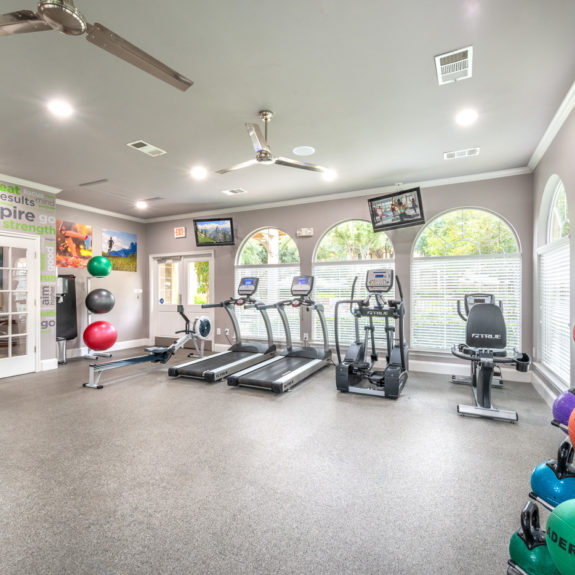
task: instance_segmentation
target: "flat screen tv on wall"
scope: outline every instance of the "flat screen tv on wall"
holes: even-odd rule
[[[369,209],[374,232],[422,224],[425,221],[421,199],[420,188],[416,188],[395,192],[374,198],[368,200]]]
[[[213,218],[211,219],[196,219],[193,221],[194,225],[196,244],[199,247],[211,246],[234,245],[234,240],[233,223],[232,218]]]

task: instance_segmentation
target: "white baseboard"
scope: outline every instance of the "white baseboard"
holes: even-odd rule
[[[532,375],[532,382],[534,387],[538,393],[551,408],[556,397],[556,396],[549,387],[540,376],[539,374],[534,372]]]
[[[130,340],[118,342],[112,347],[105,351],[110,353],[122,350],[153,345],[153,340],[150,338],[143,338],[145,339],[134,340]],[[89,349],[84,346],[79,348],[67,349],[67,358],[83,357],[89,353]]]
[[[41,360],[40,363],[40,371],[46,371],[56,369],[58,368],[58,359],[56,358],[50,358],[52,359]]]
[[[469,365],[464,364],[441,362],[435,362],[409,359],[409,371],[420,372],[435,374],[452,375],[464,376],[470,374],[470,369]],[[524,382],[528,383],[533,381],[531,372],[518,372],[516,369],[502,368],[503,380]]]
[[[221,352],[226,351],[229,349],[230,345],[228,344],[214,344],[213,346],[214,352],[218,353]]]

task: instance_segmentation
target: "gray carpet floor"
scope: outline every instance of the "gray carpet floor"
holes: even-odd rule
[[[509,538],[519,526],[520,511],[527,499],[531,471],[537,464],[555,456],[563,433],[550,425],[551,411],[530,384],[509,382],[504,390],[493,390],[494,404],[520,412],[518,425],[457,416],[456,404],[471,402],[471,388],[449,384],[447,377],[413,372],[398,401],[336,392],[334,367],[323,370],[284,395],[167,376],[167,366],[139,365],[103,374],[101,391],[81,387],[88,377],[88,361],[78,359],[52,372],[0,379],[0,573],[13,575],[302,574],[505,574]]]

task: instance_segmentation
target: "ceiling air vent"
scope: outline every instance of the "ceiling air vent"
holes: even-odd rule
[[[140,140],[126,144],[130,147],[132,147],[150,156],[155,157],[166,154],[167,152],[163,150],[144,141]]]
[[[237,195],[247,193],[247,190],[240,188],[235,188],[237,189],[224,190],[221,192],[227,195]]]
[[[436,68],[439,86],[441,85],[472,77],[472,65],[473,47],[470,46],[459,50],[443,54],[435,57]]]
[[[78,184],[80,188],[81,187],[92,186],[108,182],[108,178],[97,179],[99,180],[90,181]]]
[[[446,152],[444,154],[444,160],[450,160],[463,158],[468,157],[477,156],[480,152],[480,148],[476,147],[477,148],[471,148],[454,151]]]

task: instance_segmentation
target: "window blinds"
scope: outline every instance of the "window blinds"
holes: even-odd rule
[[[241,277],[259,277],[258,291],[254,294],[255,299],[260,300],[266,304],[270,304],[283,300],[292,298],[290,290],[294,276],[300,275],[300,269],[299,264],[288,264],[284,265],[246,266],[235,266],[235,285],[239,285]],[[267,336],[264,323],[259,311],[252,309],[237,308],[236,312],[240,326],[242,338],[267,340]],[[300,309],[285,307],[293,341],[300,341]],[[275,342],[285,341],[285,333],[278,311],[271,308],[268,312],[272,328],[273,338]]]
[[[312,273],[315,278],[315,285],[313,299],[318,303],[323,303],[329,335],[329,339],[332,344],[335,340],[334,325],[335,305],[337,301],[350,299],[352,286],[354,278],[358,276],[355,292],[354,299],[367,297],[368,292],[365,287],[365,281],[367,270],[377,268],[394,269],[394,260],[367,260],[352,262],[327,262],[314,264]],[[349,305],[340,305],[338,310],[339,320],[338,328],[340,344],[346,345],[355,341],[355,334],[354,319],[350,312]],[[312,327],[313,341],[322,341],[321,325],[315,313],[312,317]],[[378,325],[382,320],[374,319],[376,327],[376,337],[384,337],[383,325],[380,330]],[[360,323],[360,336],[363,340],[366,320],[362,319]],[[391,299],[395,297],[393,289],[385,299]],[[379,341],[378,347],[385,345]]]
[[[465,343],[466,323],[457,315],[457,299],[463,301],[464,294],[475,293],[494,293],[497,303],[502,300],[504,317],[506,322],[508,351],[521,347],[521,256],[516,254],[485,255],[411,258],[411,302],[409,311],[411,319],[411,332],[410,345],[411,349],[425,351],[448,352],[453,344]]]
[[[539,251],[538,258],[539,300],[539,353],[542,364],[556,375],[567,388],[570,380],[570,342],[571,338],[570,321],[570,257],[569,238],[565,237],[546,246]]]

